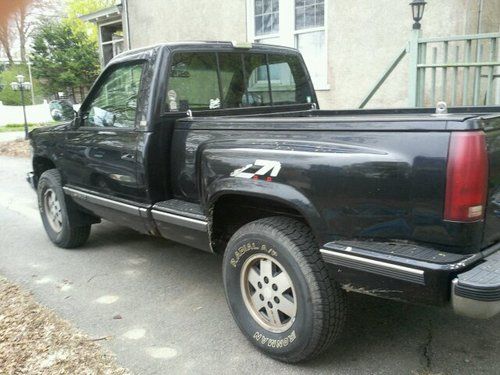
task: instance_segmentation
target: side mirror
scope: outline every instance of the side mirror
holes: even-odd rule
[[[61,111],[58,109],[52,109],[50,112],[50,114],[53,120],[56,121],[62,121],[63,119],[63,117]]]
[[[49,103],[50,114],[52,118],[56,121],[70,121],[74,119],[76,111],[74,110],[73,106],[69,101],[65,100],[56,100]]]

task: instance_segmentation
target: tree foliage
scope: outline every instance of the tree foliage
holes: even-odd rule
[[[89,14],[116,4],[117,0],[66,0],[67,10],[67,17],[64,19],[73,30],[87,33],[90,39],[97,42],[97,28],[95,24],[87,22],[83,22],[79,17],[82,15]]]
[[[47,94],[53,94],[61,91],[73,93],[75,89],[90,86],[99,73],[99,61],[97,43],[91,40],[85,32],[73,29],[68,22],[55,22],[46,20],[39,28],[34,35],[32,47],[33,74],[43,85]]]

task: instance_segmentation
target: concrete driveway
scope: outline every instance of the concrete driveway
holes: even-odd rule
[[[11,132],[0,132],[0,142],[7,142],[12,141],[18,139],[24,139],[25,134],[24,131],[13,131]]]
[[[107,223],[94,226],[89,242],[84,248],[76,250],[61,250],[52,245],[45,235],[36,209],[35,196],[24,180],[24,174],[29,168],[29,160],[0,158],[0,274],[32,291],[37,300],[93,337],[107,339],[100,342],[116,354],[119,363],[138,374],[216,373],[275,374],[279,373],[378,374],[500,374],[500,319],[477,321],[459,317],[444,309],[408,305],[357,295],[350,295],[351,314],[345,334],[326,354],[309,363],[291,366],[269,359],[255,350],[240,333],[227,308],[222,289],[220,258],[165,240],[144,236],[126,228]]]

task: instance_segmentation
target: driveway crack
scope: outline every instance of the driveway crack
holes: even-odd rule
[[[425,366],[426,370],[430,371],[432,367],[432,358],[433,354],[432,352],[433,330],[432,322],[433,321],[429,320],[428,330],[426,339],[424,343],[422,352],[425,363]]]

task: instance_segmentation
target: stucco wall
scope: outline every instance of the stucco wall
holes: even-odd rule
[[[328,52],[328,83],[331,89],[317,92],[321,108],[350,108],[357,107],[376,81],[406,44],[410,36],[412,25],[411,11],[408,0],[326,0],[328,4],[327,28]],[[203,0],[152,0],[148,1],[128,0],[131,47],[135,48],[160,42],[184,40],[246,40],[246,0],[221,0],[216,2]],[[477,33],[479,0],[428,0],[422,24],[423,35],[427,37]],[[403,107],[408,105],[408,59],[406,56],[367,107]],[[500,0],[483,0],[483,12],[481,18],[481,32],[499,32]]]
[[[128,0],[130,37],[131,47],[136,48],[162,42],[189,40],[231,40],[246,41],[246,11],[245,0],[221,0],[217,1],[197,0]]]
[[[388,67],[409,39],[413,22],[411,16],[409,1],[393,0],[358,0],[354,2],[350,0],[329,0],[330,14],[337,15],[328,19],[329,77],[330,91],[319,92],[320,104],[323,108],[342,108],[357,107],[381,75]],[[476,33],[479,0],[429,0],[425,10],[422,26],[423,36],[429,37]],[[397,107],[408,106],[408,58],[406,57],[399,65],[369,104],[368,107]],[[484,0],[481,32],[499,32],[500,0]]]

